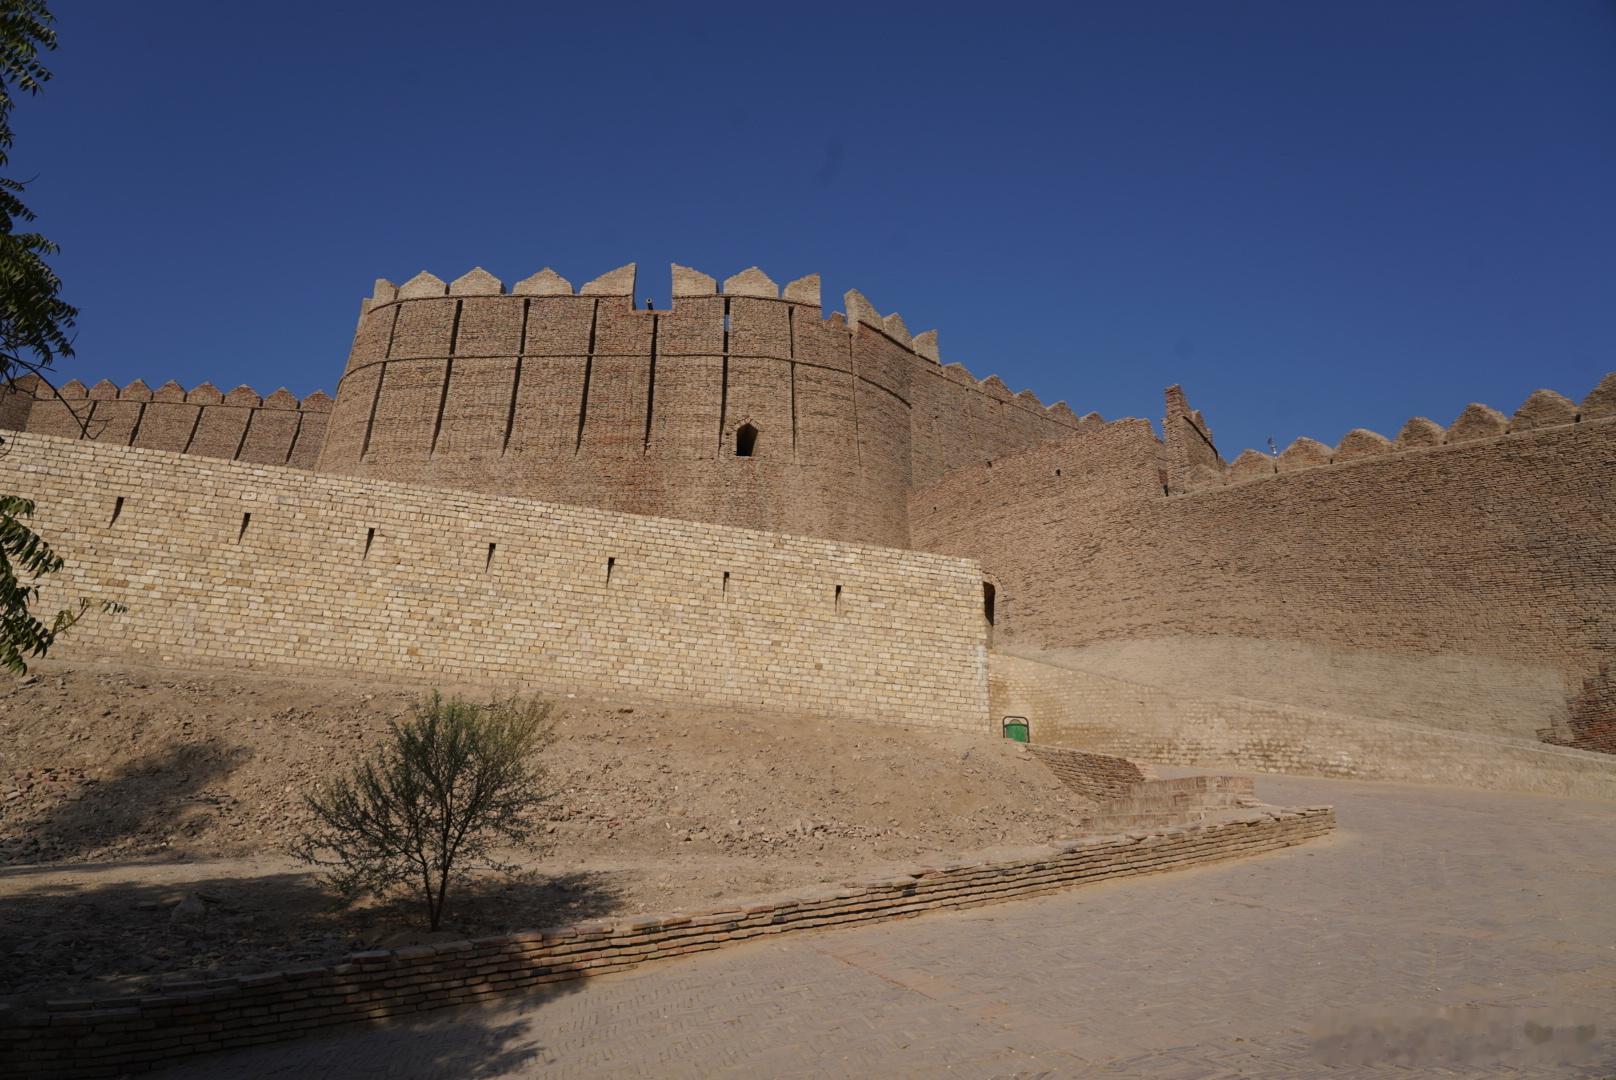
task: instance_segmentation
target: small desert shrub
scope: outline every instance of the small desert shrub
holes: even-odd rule
[[[538,753],[550,740],[549,703],[512,697],[480,705],[434,693],[416,704],[412,720],[391,724],[391,739],[375,754],[304,798],[314,820],[291,849],[302,860],[326,868],[328,881],[347,899],[363,893],[378,895],[400,887],[416,891],[425,907],[430,929],[438,930],[450,885],[464,880],[473,866],[508,870],[492,858],[496,843],[526,843],[533,833],[532,811],[548,797]]]

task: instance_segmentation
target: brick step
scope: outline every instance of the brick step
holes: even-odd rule
[[[1214,794],[1207,797],[1197,798],[1181,795],[1166,797],[1157,796],[1128,798],[1104,801],[1097,809],[1099,813],[1186,811],[1200,809],[1232,809],[1244,805],[1240,797],[1226,794]]]
[[[1137,794],[1148,792],[1224,792],[1250,795],[1255,793],[1255,784],[1253,778],[1212,775],[1203,775],[1161,780],[1148,780],[1132,785],[1132,793]]]
[[[1104,813],[1085,820],[1084,827],[1098,832],[1123,831],[1138,828],[1151,828],[1195,824],[1205,819],[1206,813],[1200,809],[1176,812],[1136,812]]]

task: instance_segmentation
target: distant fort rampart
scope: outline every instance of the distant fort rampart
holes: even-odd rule
[[[101,442],[266,464],[313,468],[323,443],[332,399],[321,391],[300,400],[283,389],[263,398],[246,385],[224,393],[206,381],[188,391],[171,380],[154,390],[138,378],[120,389],[105,379],[88,388],[74,379],[55,389],[30,374],[0,390],[0,427],[68,438],[86,437]]]

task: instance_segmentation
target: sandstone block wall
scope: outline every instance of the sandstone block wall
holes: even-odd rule
[[[169,664],[214,664],[295,671],[361,670],[499,681],[545,691],[597,686],[683,700],[778,707],[869,721],[982,730],[986,722],[985,626],[980,570],[967,560],[467,493],[457,493],[23,433],[0,459],[0,488],[38,500],[37,528],[68,560],[48,589],[47,603],[80,596],[122,600],[128,614],[87,618],[60,647],[64,656],[129,656]]]
[[[1161,445],[1145,421],[1121,420],[982,466],[960,469],[910,499],[911,531],[916,548],[977,559],[1001,587],[996,640],[1055,649],[1108,639],[1216,635],[1312,642],[1416,655],[1461,654],[1497,657],[1559,673],[1574,685],[1612,657],[1616,636],[1616,417],[1604,417],[1279,473],[1262,480],[1166,496],[1160,480]]]
[[[1367,779],[1399,780],[1616,800],[1616,757],[1528,741],[1427,728],[1351,715],[1293,708],[1235,698],[1197,698],[995,652],[990,659],[990,708],[995,719],[1007,713],[1028,716],[1032,741],[1158,764],[1218,767]]]

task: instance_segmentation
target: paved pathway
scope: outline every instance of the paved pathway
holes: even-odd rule
[[[1274,804],[1335,802],[1341,827],[1335,836],[1288,852],[953,914],[768,940],[487,1006],[430,1014],[413,1022],[269,1047],[173,1070],[169,1077],[417,1078],[522,1077],[1128,1076],[1167,1077],[1396,1075],[1616,1076],[1616,805],[1525,796],[1264,776],[1258,792]]]

